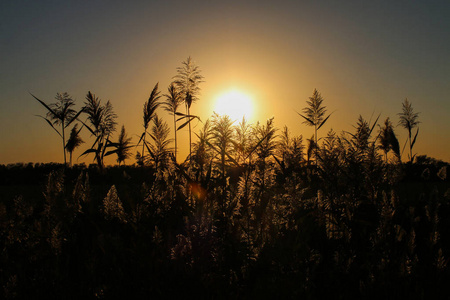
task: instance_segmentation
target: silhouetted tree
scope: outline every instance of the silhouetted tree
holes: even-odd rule
[[[55,98],[57,101],[48,105],[38,98],[31,94],[31,95],[47,109],[47,113],[46,118],[41,116],[58,134],[62,139],[63,145],[64,161],[64,165],[66,165],[66,152],[65,129],[76,120],[79,115],[83,112],[83,108],[77,113],[72,107],[76,105],[74,101],[69,94],[65,92],[61,94],[57,93]],[[61,125],[61,132],[54,127]]]
[[[164,109],[168,112],[173,116],[174,132],[174,139],[175,145],[174,152],[175,160],[176,162],[177,156],[177,137],[176,116],[178,108],[182,102],[182,100],[180,96],[180,94],[177,90],[174,83],[171,83],[171,84],[168,89],[168,94],[164,94],[165,100],[163,103]]]
[[[82,127],[79,129],[77,128],[78,124],[75,124],[71,131],[70,136],[66,144],[66,148],[70,155],[70,167],[72,164],[72,155],[74,150],[84,142],[79,135],[82,128]]]
[[[174,82],[179,91],[184,102],[186,107],[186,115],[183,117],[188,120],[182,125],[177,129],[181,129],[183,125],[188,124],[189,126],[189,153],[191,156],[191,121],[198,117],[190,115],[190,108],[193,102],[198,101],[198,95],[200,90],[199,85],[202,81],[204,77],[200,74],[200,70],[198,66],[195,65],[189,56],[186,61],[182,62],[182,67],[178,67],[177,72],[178,74],[174,77],[175,81]]]
[[[410,152],[409,154],[410,162],[413,162],[414,158],[412,154],[412,149],[416,141],[419,130],[419,128],[418,128],[414,137],[414,139],[412,139],[412,130],[416,127],[417,127],[420,122],[418,121],[418,117],[419,113],[414,113],[413,110],[411,103],[406,98],[402,104],[402,112],[398,114],[400,118],[399,123],[401,126],[408,130],[408,137]]]

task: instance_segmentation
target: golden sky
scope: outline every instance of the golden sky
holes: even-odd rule
[[[69,92],[80,109],[89,90],[105,101],[110,100],[118,116],[118,130],[123,123],[135,143],[142,132],[142,108],[154,85],[159,82],[160,89],[164,94],[182,62],[190,55],[200,68],[205,82],[201,84],[200,100],[192,106],[191,113],[199,115],[203,122],[212,115],[217,97],[233,89],[249,95],[257,112],[250,121],[263,121],[274,116],[277,129],[287,125],[292,133],[312,137],[313,129],[303,124],[296,111],[300,112],[316,87],[324,98],[324,104],[333,115],[319,133],[322,137],[330,128],[338,132],[351,131],[359,116],[373,120],[381,113],[380,124],[388,116],[396,126],[403,99],[407,98],[419,114],[420,130],[415,152],[450,162],[450,64],[448,58],[450,51],[450,6],[448,1],[373,1],[369,4],[358,1],[248,1],[244,4],[239,1],[99,1],[3,1],[0,5],[0,123],[1,129],[0,164],[19,162],[62,162],[61,140],[43,120],[34,115],[45,115],[45,109],[30,96],[29,91],[48,103],[53,102],[57,92]],[[86,142],[73,155],[77,158],[93,141],[86,130],[82,136]],[[401,146],[406,141],[406,131],[400,127],[395,127]],[[186,155],[187,132],[183,129],[179,136]],[[171,125],[171,117],[161,109],[159,113]],[[91,162],[92,156],[78,161]],[[200,122],[194,130],[202,128]]]

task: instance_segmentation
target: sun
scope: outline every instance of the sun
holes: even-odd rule
[[[236,89],[232,89],[223,93],[216,98],[216,103],[213,111],[220,115],[228,115],[232,120],[236,121],[240,121],[244,116],[248,121],[252,116],[254,111],[253,102],[250,96]]]

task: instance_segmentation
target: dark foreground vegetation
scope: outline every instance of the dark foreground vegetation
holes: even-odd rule
[[[63,165],[12,165],[0,167],[1,184],[0,223],[0,282],[4,298],[55,298],[59,299],[126,298],[168,298],[194,296],[201,298],[309,298],[421,299],[449,296],[450,218],[450,186],[445,163],[420,156],[414,164],[386,163],[368,147],[342,156],[344,148],[330,147],[333,140],[330,136],[318,152],[318,162],[291,164],[292,148],[285,148],[285,159],[280,161],[265,160],[262,152],[255,156],[254,162],[235,167],[207,164],[203,167],[194,159],[190,167],[168,160],[163,167],[109,167],[101,171],[96,167],[75,166],[64,170]]]

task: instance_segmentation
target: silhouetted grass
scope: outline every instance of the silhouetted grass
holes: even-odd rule
[[[116,116],[109,101],[104,106],[89,92],[82,113],[87,115],[92,128],[83,123],[96,139],[84,154],[95,153],[96,165],[77,165],[70,168],[55,164],[43,165],[37,164],[0,166],[0,284],[4,298],[96,298],[100,299],[145,298],[170,299],[183,297],[207,299],[225,298],[388,299],[449,298],[450,218],[450,186],[447,163],[411,153],[419,130],[412,139],[412,130],[420,123],[409,102],[405,101],[400,124],[409,130],[409,162],[403,165],[398,142],[389,118],[376,133],[378,117],[372,124],[360,116],[352,132],[337,133],[332,130],[319,139],[317,132],[329,118],[320,93],[316,89],[301,116],[316,131],[311,139],[291,135],[287,127],[279,133],[273,118],[263,123],[249,124],[244,119],[237,126],[226,116],[214,115],[211,121],[206,121],[192,144],[190,122],[199,117],[190,115],[190,107],[197,98],[202,78],[198,69],[189,58],[178,71],[170,94],[176,104],[166,108],[174,115],[174,125],[182,121],[177,130],[189,125],[189,156],[180,164],[172,153],[169,127],[157,115],[159,93],[156,85],[144,110],[144,132],[139,136],[144,146],[137,156],[138,166],[104,167],[103,157],[115,153],[121,140],[128,141],[124,131],[119,143],[111,142]],[[186,115],[176,111],[181,102],[186,105]]]

